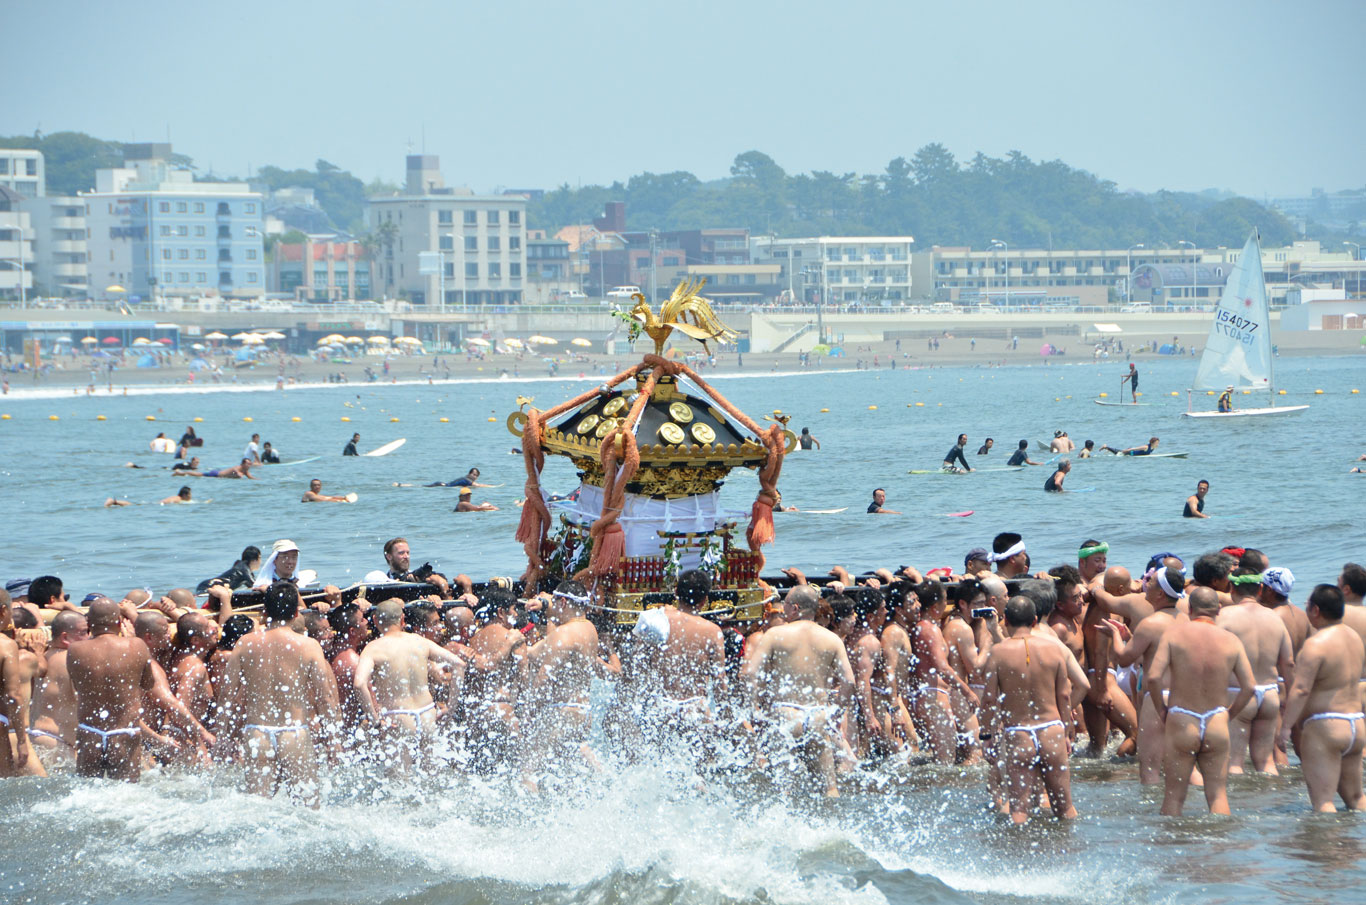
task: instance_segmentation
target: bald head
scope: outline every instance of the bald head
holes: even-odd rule
[[[169,624],[166,616],[162,612],[149,610],[137,613],[134,623],[134,631],[136,636],[150,644],[156,641],[166,638],[169,632]]]
[[[381,631],[401,624],[404,616],[404,606],[401,600],[395,599],[389,599],[375,606],[375,623]]]
[[[145,605],[151,598],[150,592],[144,588],[138,588],[128,592],[124,597],[124,600],[139,608]]]
[[[57,614],[50,625],[54,646],[63,647],[76,637],[85,634],[87,630],[87,620],[85,616],[76,612],[63,610]]]
[[[193,650],[199,648],[207,648],[211,643],[211,622],[204,614],[197,612],[192,612],[181,616],[176,623],[176,634],[175,643],[177,648],[181,650]]]
[[[819,592],[815,588],[808,585],[800,585],[789,590],[783,602],[796,608],[797,619],[813,619],[820,600]]]
[[[197,605],[195,596],[193,592],[186,588],[176,588],[167,592],[166,596],[174,602],[177,607],[184,609],[196,609]]]
[[[108,600],[102,600],[91,604],[87,614],[88,625],[92,635],[100,635],[118,631],[120,626],[120,611],[116,604]]]
[[[984,577],[980,580],[980,587],[986,592],[989,597],[1004,599],[1008,596],[1008,589],[1005,583],[1000,579],[994,576]]]
[[[1214,616],[1219,612],[1220,606],[1217,593],[1211,588],[1201,586],[1193,589],[1187,597],[1191,616]]]
[[[1103,586],[1107,593],[1116,596],[1121,596],[1130,592],[1132,585],[1132,579],[1128,570],[1121,566],[1114,566],[1106,569],[1103,582]]]

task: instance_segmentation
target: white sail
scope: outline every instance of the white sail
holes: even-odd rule
[[[1226,284],[1215,313],[1209,336],[1200,361],[1193,388],[1199,390],[1221,390],[1230,385],[1240,389],[1270,390],[1272,370],[1269,306],[1261,263],[1259,243],[1255,233],[1247,242]]]

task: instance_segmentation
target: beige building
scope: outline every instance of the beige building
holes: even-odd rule
[[[781,298],[796,304],[822,300],[827,304],[900,304],[913,297],[913,275],[911,271],[913,236],[781,238],[758,236],[750,239],[751,262],[755,265],[778,265],[775,279]]]
[[[29,214],[22,207],[23,197],[7,187],[0,186],[0,298],[26,299],[33,290],[33,233]]]
[[[408,155],[405,193],[388,197],[374,197],[368,200],[367,223],[377,242],[371,280],[376,294],[389,297],[403,292],[414,305],[436,308],[443,300],[446,307],[517,304],[523,300],[526,263],[525,230],[526,197],[519,195],[475,195],[469,189],[445,187],[437,155]]]
[[[0,148],[0,187],[5,187],[27,198],[35,198],[43,196],[46,192],[44,155],[39,150]]]
[[[31,217],[33,246],[33,280],[43,293],[55,297],[86,297],[89,289],[88,264],[88,233],[85,214],[85,200],[80,197],[45,195],[22,201],[22,207]]]

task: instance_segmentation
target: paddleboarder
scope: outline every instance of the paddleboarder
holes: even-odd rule
[[[1136,404],[1136,392],[1139,381],[1139,374],[1134,363],[1129,362],[1129,371],[1121,377],[1120,385],[1121,403],[1122,401],[1124,385],[1128,381],[1130,388],[1131,402]]]

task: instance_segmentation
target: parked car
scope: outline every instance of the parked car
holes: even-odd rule
[[[1146,302],[1139,302],[1123,306],[1120,311],[1123,313],[1151,313],[1152,309],[1151,304]]]
[[[631,299],[634,295],[642,293],[640,287],[633,285],[624,285],[615,287],[605,294],[608,298],[625,299]]]

